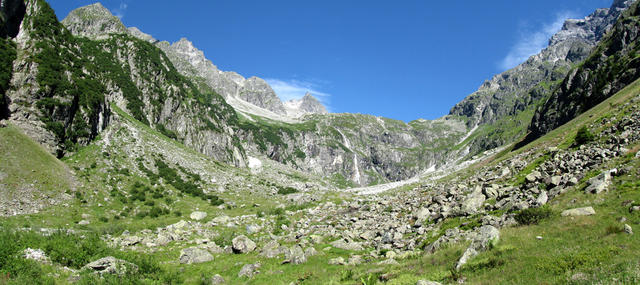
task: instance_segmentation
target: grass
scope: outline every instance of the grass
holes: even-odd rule
[[[59,194],[61,189],[71,189],[73,181],[67,167],[41,146],[22,133],[20,129],[10,124],[8,127],[0,128],[0,170],[0,183],[3,189],[2,194],[6,200],[19,198],[15,195],[19,190],[23,196],[27,192],[33,192],[36,196],[45,195],[55,195]]]

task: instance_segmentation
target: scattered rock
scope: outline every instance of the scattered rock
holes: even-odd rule
[[[364,261],[363,260],[361,255],[353,255],[348,259],[347,264],[350,265],[355,266],[360,264]]]
[[[480,188],[476,188],[476,190],[467,196],[463,202],[461,207],[461,211],[466,214],[474,214],[478,212],[478,211],[482,206],[486,198],[485,197],[482,193],[481,189]]]
[[[364,250],[364,249],[360,243],[351,241],[347,239],[340,239],[330,243],[330,245],[336,248],[338,248],[346,250],[356,251],[360,251]]]
[[[420,281],[417,281],[416,285],[441,285],[441,283],[433,281],[422,280],[418,280]]]
[[[396,260],[392,259],[388,259],[381,261],[376,264],[380,265],[399,265],[399,264]]]
[[[541,236],[536,236],[537,241],[538,240],[542,240],[544,238]]]
[[[566,210],[561,213],[561,216],[580,216],[593,215],[596,213],[594,209],[590,206],[588,207],[578,208]]]
[[[259,226],[254,224],[250,225],[247,225],[246,228],[247,234],[252,234],[260,232],[261,229],[263,229]]]
[[[589,187],[588,185],[584,192],[597,194],[607,190],[611,182],[611,175],[616,173],[618,171],[615,169],[611,169],[613,170],[604,171],[597,176],[588,180]]]
[[[267,258],[274,258],[284,253],[280,245],[277,241],[272,241],[268,243],[267,243],[262,249],[259,255]]]
[[[331,265],[345,265],[346,263],[343,257],[336,257],[338,258],[333,258],[328,261],[328,264]]]
[[[246,253],[251,252],[255,250],[256,246],[255,242],[254,242],[247,237],[243,235],[239,235],[241,236],[238,236],[232,240],[232,248],[234,253]]]
[[[109,256],[97,260],[90,263],[84,266],[84,268],[92,270],[99,274],[113,274],[121,276],[127,274],[134,273],[138,271],[138,267],[134,264],[123,260],[117,259],[111,256]]]
[[[43,250],[39,249],[34,249],[28,248],[23,251],[23,257],[27,259],[34,260],[38,262],[46,264],[50,263],[50,261],[46,254]]]
[[[295,265],[306,263],[307,259],[303,250],[299,245],[295,245],[289,249],[285,255],[286,255],[286,259],[284,263],[288,263],[297,264]]]
[[[546,204],[548,200],[548,196],[546,191],[542,191],[539,196],[538,196],[536,200],[536,204],[541,205],[539,206]]]
[[[88,225],[91,223],[87,220],[82,220],[78,222],[78,225]]]
[[[197,221],[201,220],[207,217],[207,213],[205,212],[199,211],[195,211],[190,214],[190,218]]]
[[[541,176],[541,173],[538,171],[532,171],[531,173],[525,176],[526,181],[530,183],[536,182]]]
[[[191,247],[182,250],[179,259],[180,263],[185,264],[200,263],[207,262],[213,260],[213,256],[206,250],[199,248],[195,247]]]
[[[627,224],[624,224],[624,231],[628,234],[633,235],[633,230],[631,226]]]
[[[221,276],[218,273],[211,278],[210,284],[214,285],[218,285],[223,284],[225,283],[225,279]]]
[[[259,270],[258,270],[261,266],[261,264],[260,263],[256,263],[254,264],[247,264],[242,267],[238,274],[238,277],[246,277],[250,278],[259,273]]]
[[[126,236],[122,238],[121,243],[120,241],[121,246],[132,246],[138,244],[142,241],[142,238],[141,238],[137,236]]]

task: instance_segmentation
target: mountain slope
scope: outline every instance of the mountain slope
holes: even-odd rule
[[[240,166],[245,165],[246,155],[233,134],[235,112],[220,96],[212,92],[202,92],[190,81],[179,74],[162,51],[148,43],[124,34],[115,35],[96,40],[75,37],[57,21],[54,13],[44,1],[26,1],[27,10],[20,32],[16,38],[18,56],[13,65],[13,77],[7,95],[9,102],[8,119],[58,156],[63,156],[81,146],[86,145],[108,126],[110,118],[110,102],[130,112],[133,117],[162,131],[198,150],[219,160]],[[89,30],[94,35],[119,26],[119,20],[110,16],[107,21],[99,20],[112,14],[100,5],[92,5],[78,15],[73,22],[77,27],[78,21],[96,21],[99,28]]]
[[[598,45],[590,56],[567,76],[549,99],[537,110],[529,128],[531,132],[530,139],[536,138],[565,123],[609,97],[640,77],[640,62],[638,40],[640,29],[640,11],[639,4],[635,3],[626,11],[622,15],[618,21],[611,30]]]
[[[564,78],[572,67],[580,63],[589,56],[591,51],[613,25],[622,11],[628,7],[633,1],[616,0],[609,9],[599,9],[583,19],[567,20],[560,31],[549,40],[549,46],[523,63],[486,81],[478,90],[467,97],[451,109],[450,114],[467,117],[467,123],[470,128],[478,126],[477,132],[470,142],[471,154],[500,146],[512,142],[525,134],[535,111],[536,106],[542,103],[554,90]]]

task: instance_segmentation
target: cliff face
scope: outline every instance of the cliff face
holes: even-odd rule
[[[72,14],[65,22],[75,31],[87,31],[87,38],[76,37],[60,24],[47,3],[41,0],[26,0],[26,13],[15,40],[18,57],[14,60],[12,79],[6,95],[9,104],[6,117],[53,153],[62,156],[79,146],[86,145],[109,124],[112,103],[122,108],[141,122],[151,126],[218,160],[242,166],[246,157],[230,125],[236,122],[234,110],[217,94],[200,92],[191,82],[179,74],[162,51],[148,43],[122,33],[110,33],[126,31],[118,20],[99,4],[88,6]]]
[[[529,139],[536,138],[567,122],[592,107],[603,101],[640,77],[640,59],[638,55],[638,39],[640,32],[640,9],[638,3],[635,3],[624,13],[593,51],[589,57],[579,66],[570,71],[568,75],[554,92],[552,96],[537,110],[529,128],[531,132]]]
[[[570,19],[565,22],[561,30],[550,39],[549,46],[523,63],[510,70],[504,72],[495,76],[490,80],[485,82],[478,90],[467,97],[451,109],[450,114],[468,118],[467,123],[469,127],[478,126],[478,134],[471,143],[471,152],[473,153],[496,147],[511,142],[525,134],[535,111],[535,106],[547,98],[559,84],[573,66],[585,60],[595,46],[615,23],[619,16],[633,1],[626,1],[616,0],[610,8],[599,9],[583,19]]]

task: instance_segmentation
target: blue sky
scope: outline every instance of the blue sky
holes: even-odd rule
[[[561,27],[566,17],[582,18],[598,8],[610,7],[612,0],[545,0],[439,1],[407,0],[403,1],[343,0],[302,1],[298,0],[248,1],[232,0],[186,1],[105,0],[101,3],[122,19],[125,26],[135,26],[158,39],[174,42],[185,36],[222,70],[235,71],[246,77],[257,76],[268,80],[283,100],[302,96],[307,91],[312,92],[334,112],[364,113],[407,121],[420,118],[435,119],[448,113],[450,108],[494,75],[516,65],[546,46],[548,38]],[[76,0],[49,1],[61,20],[73,9],[96,1]]]

